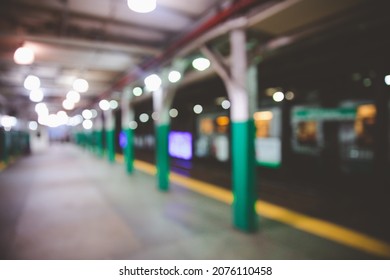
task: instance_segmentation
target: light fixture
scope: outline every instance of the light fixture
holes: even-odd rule
[[[8,131],[11,127],[16,126],[17,122],[17,119],[15,117],[11,116],[9,116],[5,115],[0,118],[0,124],[5,128],[6,128]]]
[[[162,82],[159,76],[155,74],[152,74],[145,78],[144,82],[146,87],[149,91],[155,91],[161,87]]]
[[[285,98],[288,100],[293,100],[295,96],[295,95],[292,91],[288,91],[285,95]]]
[[[87,91],[89,87],[89,86],[88,82],[84,79],[76,79],[73,83],[73,88],[75,91],[83,93]]]
[[[226,110],[230,108],[231,104],[229,100],[223,100],[221,104],[222,108]]]
[[[192,64],[195,69],[199,71],[203,71],[210,67],[211,64],[209,60],[205,58],[201,57],[200,57],[193,60]]]
[[[384,80],[386,84],[386,85],[390,85],[390,75],[386,75],[384,79]]]
[[[76,91],[72,90],[67,93],[66,98],[67,99],[72,102],[74,103],[78,103],[80,100],[80,94]]]
[[[145,113],[143,113],[139,116],[139,120],[144,123],[146,123],[149,119],[149,115]]]
[[[198,104],[193,107],[193,111],[197,114],[198,114],[202,113],[203,109],[204,108],[200,105]]]
[[[30,121],[29,124],[29,129],[33,131],[36,131],[38,127],[38,123],[35,121]]]
[[[47,115],[48,115],[49,112],[46,104],[44,103],[39,103],[35,105],[35,110],[38,115],[38,116]]]
[[[43,100],[44,96],[44,95],[41,89],[36,89],[31,91],[29,97],[32,102],[41,102]]]
[[[142,90],[143,89],[139,87],[135,87],[133,90],[134,97],[135,96],[141,96],[143,92]]]
[[[24,81],[24,85],[25,89],[30,90],[30,91],[33,90],[39,89],[40,85],[40,79],[36,76],[32,75],[28,75]]]
[[[21,47],[17,49],[14,54],[14,59],[15,63],[23,65],[28,65],[33,63],[35,58],[34,53],[32,50],[26,47]]]
[[[93,127],[93,122],[90,120],[84,120],[82,124],[84,129],[89,130]]]
[[[133,130],[134,130],[138,127],[138,123],[135,121],[131,121],[129,124],[129,128]]]
[[[181,73],[177,71],[171,71],[168,75],[168,80],[172,83],[174,83],[178,82],[181,78]]]
[[[273,96],[273,100],[276,102],[280,102],[284,100],[284,96],[285,97],[283,92],[279,91],[278,91],[274,93]]]
[[[110,109],[110,105],[109,101],[108,101],[104,99],[99,102],[99,107],[104,111],[106,111]]]
[[[151,12],[156,9],[156,0],[127,0],[128,7],[132,10],[138,13],[147,13]]]
[[[87,120],[92,119],[93,115],[91,111],[91,110],[86,109],[82,111],[82,114],[83,118]]]
[[[178,116],[178,110],[174,108],[170,109],[169,113],[170,117],[175,118]]]
[[[62,104],[63,108],[67,110],[73,110],[75,106],[75,104],[71,101],[69,99],[65,99]]]
[[[114,109],[113,110],[117,108],[118,108],[119,105],[117,101],[116,100],[112,100],[108,103],[110,104],[110,109]]]

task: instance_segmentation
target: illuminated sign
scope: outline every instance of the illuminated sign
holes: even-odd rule
[[[119,135],[119,144],[122,149],[124,149],[127,145],[127,140],[126,133],[123,131],[121,131]]]
[[[187,132],[171,131],[169,134],[169,142],[168,147],[169,151],[169,155],[173,157],[182,159],[189,160],[192,158],[192,137],[191,133]]]

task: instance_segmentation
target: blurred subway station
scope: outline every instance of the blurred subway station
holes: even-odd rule
[[[200,0],[194,1],[162,0],[0,0],[0,259],[374,259],[390,259],[390,20],[387,0]]]

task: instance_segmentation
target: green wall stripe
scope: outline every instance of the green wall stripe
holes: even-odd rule
[[[106,136],[107,150],[108,158],[109,162],[115,162],[115,130],[107,130],[106,132]]]

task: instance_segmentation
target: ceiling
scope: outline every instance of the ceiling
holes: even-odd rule
[[[223,30],[214,34],[210,32],[232,18],[245,17],[257,44],[276,42],[299,31],[338,16],[348,10],[352,9],[365,0],[346,0],[329,2],[325,0],[230,0],[199,0],[193,1],[171,0],[157,0],[157,10],[147,14],[135,13],[128,8],[125,0],[1,0],[0,7],[0,114],[14,115],[19,118],[27,120],[37,120],[34,105],[29,99],[29,92],[23,86],[24,78],[31,73],[41,78],[41,88],[44,93],[44,101],[48,106],[50,114],[62,109],[62,103],[76,78],[86,79],[90,85],[88,91],[81,94],[81,100],[69,115],[91,106],[103,96],[111,95],[113,91],[125,82],[129,82],[129,77],[133,74],[155,66],[171,59],[176,55],[182,55],[194,50],[197,46],[193,45],[186,51],[182,51],[196,40],[201,44],[224,35]],[[13,57],[15,50],[22,45],[31,48],[35,54],[35,62],[30,65],[19,65],[14,62]]]

